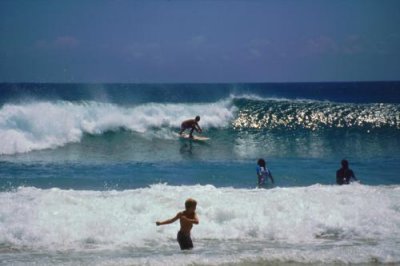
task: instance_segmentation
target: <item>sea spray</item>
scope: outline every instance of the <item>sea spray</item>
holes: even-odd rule
[[[234,132],[243,131],[250,133],[259,130],[285,133],[294,130],[318,131],[329,130],[350,130],[367,134],[375,131],[390,130],[396,133],[400,128],[400,106],[396,104],[349,104],[303,100],[274,99],[248,95],[232,96],[216,102],[208,103],[146,103],[130,107],[113,104],[90,101],[84,102],[69,102],[65,101],[47,102],[30,102],[22,104],[4,104],[0,110],[0,154],[12,154],[59,147],[72,143],[79,142],[85,134],[100,135],[112,131],[118,131],[123,129],[139,133],[144,133],[165,139],[172,139],[172,133],[177,131],[182,121],[197,115],[201,116],[200,125],[206,129],[229,129]]]
[[[203,127],[226,127],[233,118],[236,108],[226,101],[209,104],[171,104],[149,103],[132,107],[122,107],[114,104],[93,102],[86,102],[76,103],[59,101],[57,102],[33,102],[25,104],[6,104],[0,108],[0,154],[12,154],[59,147],[72,142],[79,142],[84,134],[100,134],[110,131],[117,131],[121,128],[142,133],[155,128],[169,127],[178,128],[183,120],[201,115]]]

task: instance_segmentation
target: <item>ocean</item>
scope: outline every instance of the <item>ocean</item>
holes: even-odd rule
[[[353,82],[345,83],[190,84],[56,84],[2,83],[0,89],[0,265],[277,265],[361,264],[400,263],[400,82]],[[192,236],[195,248],[190,251],[181,252],[176,239],[179,223],[157,227],[154,222],[172,217],[184,208],[184,202],[189,197],[198,200],[197,212],[201,223],[193,227]],[[197,115],[201,116],[200,125],[209,140],[202,142],[177,138],[181,122]],[[359,182],[344,186],[336,185],[335,175],[342,159],[347,159]],[[265,158],[276,184],[257,189],[256,163],[259,158]]]

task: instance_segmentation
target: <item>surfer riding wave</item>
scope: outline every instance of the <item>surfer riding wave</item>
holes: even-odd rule
[[[200,133],[202,132],[202,130],[198,124],[198,123],[200,120],[200,116],[196,116],[195,119],[191,119],[183,121],[181,125],[181,129],[180,130],[179,135],[183,135],[181,134],[187,129],[191,129],[188,137],[193,139],[193,131],[195,130]]]

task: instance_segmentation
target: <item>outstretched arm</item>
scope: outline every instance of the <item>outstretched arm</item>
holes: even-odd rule
[[[156,224],[158,226],[163,225],[170,224],[174,222],[179,219],[182,215],[182,214],[180,211],[176,216],[172,218],[161,222],[157,221]]]

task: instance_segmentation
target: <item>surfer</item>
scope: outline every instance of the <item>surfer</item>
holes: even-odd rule
[[[359,181],[355,176],[353,171],[349,168],[349,163],[347,160],[343,159],[341,162],[341,166],[342,166],[336,173],[336,181],[338,185],[349,184],[352,178],[353,179],[356,181]]]
[[[185,211],[180,212],[176,214],[176,216],[170,219],[161,222],[157,221],[156,224],[158,226],[172,223],[179,219],[180,219],[180,230],[177,235],[177,240],[180,246],[181,250],[193,249],[193,245],[192,240],[190,234],[193,224],[199,224],[199,220],[195,211],[196,209],[197,203],[194,199],[188,198],[185,203]]]
[[[258,182],[258,186],[259,188],[265,185],[266,179],[269,177],[272,183],[273,184],[274,184],[274,180],[272,174],[268,168],[266,167],[266,163],[264,159],[260,158],[257,163],[257,170]]]
[[[190,131],[189,138],[193,138],[192,132],[193,133],[194,129],[195,130],[200,133],[202,132],[202,130],[198,124],[198,123],[200,120],[200,116],[196,116],[195,119],[191,119],[183,121],[181,125],[181,129],[180,130],[179,135],[183,135],[181,134],[187,129],[191,129]]]

